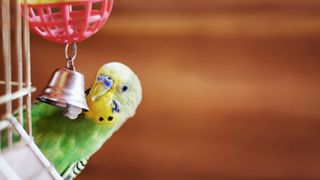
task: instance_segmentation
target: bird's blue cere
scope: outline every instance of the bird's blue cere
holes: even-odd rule
[[[111,88],[113,84],[113,81],[109,76],[101,74],[101,75],[98,76],[97,79],[98,82],[102,82],[105,86]]]

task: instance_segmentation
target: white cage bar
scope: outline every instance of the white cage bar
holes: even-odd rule
[[[0,80],[0,86],[4,87],[5,93],[0,95],[0,106],[5,106],[5,111],[3,115],[0,114],[0,144],[1,145],[5,142],[1,138],[6,138],[7,146],[3,151],[1,146],[0,148],[0,179],[26,179],[25,175],[29,172],[20,172],[19,169],[22,165],[26,166],[30,163],[38,164],[38,170],[42,170],[30,178],[30,174],[27,179],[61,179],[61,177],[35,144],[32,137],[31,97],[31,95],[35,90],[31,83],[30,43],[27,0],[23,1],[23,5],[20,4],[21,0],[1,0],[1,18],[2,22],[1,26],[2,36],[2,48],[3,58],[4,80]],[[15,42],[15,51],[16,67],[12,67],[12,55],[13,51],[11,49],[11,32],[14,32]],[[13,113],[13,101],[18,100],[18,110]],[[15,68],[17,77],[17,81],[12,81],[12,69]],[[19,136],[20,141],[13,141],[13,131],[15,136]],[[24,8],[25,18],[21,19],[21,8]],[[14,12],[10,12],[10,7],[13,7]],[[29,158],[28,160],[33,162],[26,162],[25,158]],[[28,173],[34,173],[35,169],[33,169]],[[24,117],[24,109],[26,117]],[[26,130],[22,128],[26,126]],[[13,19],[10,17],[16,17]],[[18,89],[14,91],[13,89]]]

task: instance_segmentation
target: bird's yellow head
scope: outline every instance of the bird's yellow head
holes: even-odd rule
[[[102,125],[107,126],[114,129],[115,131],[119,129],[124,122],[135,114],[136,109],[141,101],[142,97],[142,90],[140,81],[134,72],[130,68],[125,65],[121,63],[116,62],[112,62],[104,65],[100,68],[96,76],[95,82],[91,88],[87,92],[87,97],[86,97],[89,108],[89,112],[85,112],[85,116]]]

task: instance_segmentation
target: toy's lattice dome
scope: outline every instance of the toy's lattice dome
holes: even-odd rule
[[[61,43],[69,43],[78,42],[83,40],[89,37],[97,32],[104,24],[108,18],[110,14],[113,4],[113,0],[73,0],[65,1],[58,0],[52,1],[28,1],[29,19],[30,29],[37,33],[45,39]]]

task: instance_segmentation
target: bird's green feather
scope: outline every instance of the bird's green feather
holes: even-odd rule
[[[85,118],[84,114],[79,115],[78,120],[71,120],[62,115],[62,109],[57,107],[40,102],[37,102],[32,105],[32,117],[33,137],[36,144],[48,159],[56,168],[61,175],[68,167],[68,166],[78,161],[89,157],[99,149],[107,139],[114,133],[112,128],[100,125],[89,119]],[[6,138],[1,138],[1,147],[6,148]],[[13,141],[18,141],[18,136],[14,133]],[[26,117],[26,112],[24,112],[24,117]],[[24,126],[26,126],[25,122]]]
[[[40,149],[55,166],[59,173],[61,173],[71,164],[77,161],[90,156],[100,148],[103,144],[112,134],[113,130],[110,128],[96,124],[95,122],[85,118],[83,114],[80,115],[77,120],[71,120],[66,117],[62,116],[61,109],[44,103],[38,103],[32,107],[33,129],[33,134],[34,140]]]

